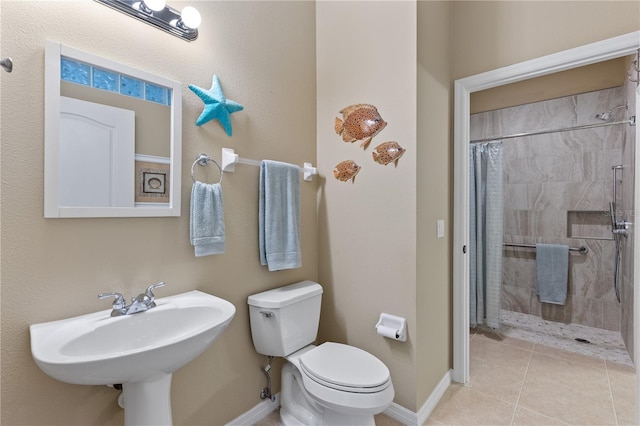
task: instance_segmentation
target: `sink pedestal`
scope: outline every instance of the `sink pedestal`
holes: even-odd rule
[[[160,378],[150,381],[127,383],[123,383],[123,393],[125,426],[172,426],[171,398],[170,394],[172,374],[164,374]]]

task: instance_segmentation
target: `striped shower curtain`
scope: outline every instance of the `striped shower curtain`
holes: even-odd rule
[[[492,328],[498,328],[500,324],[503,235],[503,149],[502,142],[472,144],[469,151],[470,169],[470,275],[470,325],[486,325]]]

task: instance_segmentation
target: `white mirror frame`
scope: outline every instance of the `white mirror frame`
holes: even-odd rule
[[[181,200],[181,188],[180,181],[181,173],[182,91],[180,83],[66,46],[47,39],[45,47],[45,97],[44,184],[44,218],[121,217],[155,217],[180,216]],[[172,95],[171,103],[170,168],[170,199],[168,204],[127,207],[59,207],[60,190],[59,185],[60,119],[60,85],[61,69],[60,56],[66,57],[131,76],[171,89]]]
[[[640,47],[640,32],[634,32],[620,36],[550,55],[464,78],[454,81],[454,196],[453,265],[453,363],[452,380],[461,383],[467,383],[469,376],[469,258],[463,250],[469,243],[469,175],[468,158],[470,134],[470,94],[479,91],[620,57],[635,54]],[[636,146],[636,201],[640,201],[640,168],[640,147]],[[637,332],[640,328],[640,291],[635,292],[634,328]],[[635,249],[635,288],[640,280],[640,250]],[[636,339],[635,347],[636,361],[639,357],[640,339]],[[634,232],[636,248],[640,243],[640,232]],[[640,375],[636,382],[640,392]]]

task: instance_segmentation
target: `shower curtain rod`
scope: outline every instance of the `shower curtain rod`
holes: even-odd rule
[[[564,128],[552,129],[529,132],[498,136],[494,136],[470,141],[471,144],[492,141],[522,137],[569,131],[587,129],[605,126],[609,126],[623,124],[635,125],[635,116],[633,116],[628,119],[620,121],[585,125]]]

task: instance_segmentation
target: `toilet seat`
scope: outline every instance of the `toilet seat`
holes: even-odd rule
[[[347,345],[331,342],[327,342],[305,353],[300,356],[300,369],[306,377],[323,386],[340,391],[354,393],[368,394],[381,392],[391,385],[389,369],[378,358],[361,349]]]

